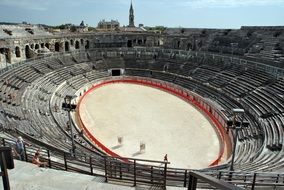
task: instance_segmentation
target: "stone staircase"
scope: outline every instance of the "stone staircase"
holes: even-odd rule
[[[276,47],[280,40],[279,38],[271,37],[266,37],[268,38],[264,38],[259,42],[254,45],[253,46],[250,50],[248,54],[245,56],[249,57],[256,58],[279,63],[284,60],[284,56],[280,50],[276,50]]]

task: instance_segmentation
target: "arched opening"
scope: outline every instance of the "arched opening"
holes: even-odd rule
[[[6,59],[7,64],[8,63],[12,63],[12,58],[11,60],[12,56],[11,53],[12,55],[12,51],[10,49],[6,49],[5,57]]]
[[[79,49],[80,47],[79,41],[75,41],[75,49]]]
[[[177,48],[180,48],[180,41],[178,41],[177,44]]]
[[[86,40],[86,42],[85,49],[89,49],[89,40]]]
[[[35,49],[39,49],[39,44],[36,44],[35,47]]]
[[[65,43],[65,51],[69,51],[69,42],[67,40]]]
[[[50,47],[49,43],[45,43],[45,47],[49,49],[50,49]]]
[[[18,45],[15,49],[15,53],[17,58],[21,57],[20,47],[19,49]]]
[[[163,71],[167,72],[169,68],[169,67],[168,63],[167,65],[164,65]]]
[[[34,49],[34,44],[31,44],[30,48],[33,49]]]
[[[132,47],[132,40],[128,40],[127,45],[127,47]]]
[[[25,55],[27,59],[31,58],[30,48],[29,45],[26,45],[25,48]]]
[[[56,42],[55,45],[55,52],[59,52],[60,48],[60,46],[59,42]]]
[[[41,48],[44,48],[44,43],[41,43]]]
[[[70,43],[73,47],[74,43],[74,40],[71,39],[70,42]]]
[[[81,43],[82,46],[84,44],[84,40],[82,39],[80,39]]]
[[[190,43],[187,44],[187,49],[188,51],[192,49],[192,44]]]

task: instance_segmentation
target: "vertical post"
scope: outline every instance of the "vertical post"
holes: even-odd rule
[[[231,160],[230,171],[234,171],[234,163],[235,155],[237,140],[238,130],[237,126],[234,133],[234,144],[232,158]]]
[[[151,182],[153,182],[153,166],[151,166]]]
[[[163,186],[165,190],[166,188],[166,184],[167,178],[166,180],[167,174],[167,162],[165,162],[164,171],[164,183]]]
[[[111,178],[112,176],[113,178],[113,164],[111,159],[110,159],[109,163],[108,167],[109,165],[109,172],[108,172]]]
[[[5,54],[5,68],[7,71],[7,65],[8,67],[7,60],[8,55],[7,57],[8,53],[8,52],[5,51],[4,56]]]
[[[196,190],[197,186],[197,178],[195,177],[193,177],[192,185],[192,189],[195,190]]]
[[[193,176],[189,174],[189,181],[188,190],[196,190],[197,184],[197,178],[196,178]]]
[[[187,170],[185,170],[184,177],[184,187],[186,187],[187,181]]]
[[[136,160],[134,160],[134,186],[136,186]]]
[[[71,109],[71,101],[70,99],[69,106],[70,107],[68,111],[68,115],[70,127],[71,134],[72,148],[72,156],[75,156],[75,148],[74,137],[72,124],[71,119],[71,113],[70,115]]]
[[[65,169],[67,172],[68,169],[67,164],[66,153],[64,151],[64,159]]]
[[[120,162],[119,164],[120,168],[119,173],[120,171],[120,179],[122,179],[122,167]]]
[[[72,156],[76,157],[75,156],[75,148],[74,137],[72,125],[71,118],[71,114],[70,112],[76,108],[76,105],[73,105],[72,102],[71,102],[74,97],[70,95],[66,95],[64,99],[64,103],[62,104],[62,108],[66,111],[67,111],[69,122],[71,134],[72,148],[71,147]]]
[[[242,119],[240,125],[240,127],[236,126],[236,116],[237,112],[234,113],[235,114],[234,117],[233,125],[235,129],[234,138],[234,142],[233,153],[231,162],[230,169],[231,172],[234,171],[234,163],[235,155],[236,147],[238,136],[238,132],[239,128],[243,128],[242,127],[244,116],[244,110],[242,109],[240,110],[238,110],[238,112],[241,111],[242,115]],[[234,110],[232,111],[234,112]]]
[[[105,182],[108,182],[108,178],[107,175],[108,177],[107,166],[107,159],[108,158],[104,157],[105,171]]]
[[[254,172],[253,179],[251,190],[254,190],[256,181],[256,173],[255,174]]]
[[[4,190],[10,190],[10,186],[9,181],[7,169],[5,157],[3,151],[0,156],[1,172],[3,183]]]
[[[26,149],[25,143],[23,143],[25,156],[25,161],[28,162],[27,150]]]
[[[50,154],[50,150],[47,150],[48,160],[48,164],[50,169],[51,167],[51,163]]]
[[[93,174],[93,170],[92,161],[92,157],[90,155],[89,159],[90,163],[90,169],[92,176]]]
[[[192,176],[189,174],[188,188],[188,190],[191,190]]]
[[[116,178],[117,174],[117,164],[118,163],[114,162],[114,175]]]
[[[222,174],[222,173],[223,172],[219,171],[218,178],[220,181]]]

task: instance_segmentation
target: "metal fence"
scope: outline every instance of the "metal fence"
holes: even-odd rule
[[[137,159],[121,157],[116,157],[93,155],[78,155],[73,156],[69,153],[54,149],[52,150],[34,145],[32,146],[25,146],[25,156],[27,162],[31,162],[32,158],[36,151],[40,148],[41,156],[41,161],[47,162],[47,167],[54,169],[80,173],[84,174],[104,177],[105,182],[114,181],[118,181],[122,183],[131,184],[135,186],[139,184],[150,185],[155,185],[164,188],[167,186],[184,187],[190,189],[194,189],[197,187],[202,187],[206,188],[213,187],[219,188],[223,185],[225,189],[240,189],[229,184],[237,185],[247,189],[254,189],[257,187],[273,187],[284,186],[284,174],[274,173],[261,173],[239,172],[235,172],[212,170],[205,170],[201,171],[185,169],[172,168],[168,167],[169,162],[164,162],[149,160]],[[15,142],[10,139],[0,138],[1,142],[1,146],[15,146]]]

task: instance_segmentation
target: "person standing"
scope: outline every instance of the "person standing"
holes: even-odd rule
[[[26,160],[25,155],[25,144],[27,144],[29,147],[30,145],[26,143],[24,142],[22,137],[20,135],[17,139],[16,144],[15,151],[16,149],[16,156],[17,156],[19,160],[24,161]]]
[[[21,136],[20,135],[17,139],[16,144],[15,151],[16,149],[16,156],[17,156],[19,160],[24,161],[25,159],[25,152],[24,148],[25,149],[23,140]]]
[[[168,162],[168,160],[167,153],[164,157],[164,162]]]

